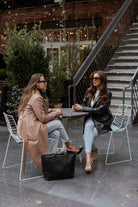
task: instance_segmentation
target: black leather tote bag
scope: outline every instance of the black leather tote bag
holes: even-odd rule
[[[76,153],[66,153],[62,154],[53,154],[43,155],[41,156],[42,162],[42,169],[44,176],[44,177],[46,180],[50,180],[67,179],[72,178],[74,177],[75,165],[76,157]]]

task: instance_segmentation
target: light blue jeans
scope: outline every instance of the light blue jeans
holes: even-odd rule
[[[49,154],[54,153],[55,153],[59,142],[59,139],[61,139],[61,141],[65,143],[65,142],[69,141],[69,138],[67,134],[65,129],[60,120],[53,120],[51,121],[50,121],[46,124],[48,129],[49,146]]]
[[[98,132],[95,126],[94,125],[93,120],[92,122],[92,118],[88,118],[85,123],[84,130],[83,138],[85,146],[85,152],[88,153],[92,153],[90,152],[96,148],[95,146],[94,139],[97,135],[98,137]]]

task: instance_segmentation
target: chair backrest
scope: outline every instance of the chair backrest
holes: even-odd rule
[[[9,115],[3,112],[4,117],[7,125],[8,130],[10,134],[14,139],[17,143],[20,143],[24,141],[18,136],[17,131],[17,125],[13,116],[11,115]]]
[[[131,108],[133,108],[129,105],[121,104],[123,105],[119,105],[119,107],[113,121],[112,125],[116,126],[119,130],[120,129],[125,128],[128,124],[131,112]]]

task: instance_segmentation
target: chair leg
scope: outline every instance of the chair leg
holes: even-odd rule
[[[125,140],[126,139],[128,147],[129,159],[123,160],[112,162],[109,163],[107,160],[108,160],[109,151],[111,140],[113,137],[113,132],[111,132],[111,134],[108,146],[107,151],[105,162],[106,165],[108,165],[120,163],[130,161],[132,160],[131,152],[129,138],[128,131],[126,127],[125,131],[126,129],[126,138],[123,138],[125,139],[121,142],[120,147],[122,145]]]
[[[113,136],[113,132],[111,130],[111,135],[110,136],[108,145],[107,150],[105,161],[105,164],[108,165],[108,162],[107,162],[109,154],[110,147]],[[114,142],[113,141],[113,143],[114,143]],[[113,145],[114,147],[114,144]]]
[[[6,159],[7,159],[7,155],[8,151],[11,138],[11,135],[9,135],[8,141],[6,149],[4,158],[3,162],[2,169],[8,168],[9,167],[5,167]]]
[[[23,141],[22,152],[21,159],[20,170],[19,177],[19,181],[24,181],[38,178],[43,177],[43,175],[35,176],[26,178],[22,178],[23,164],[23,159],[24,147],[24,143]],[[28,163],[28,162],[27,161],[27,163]],[[30,163],[30,162],[29,161],[29,163]]]
[[[2,169],[6,169],[14,167],[20,166],[19,180],[22,181],[33,179],[41,177],[43,177],[43,175],[35,176],[34,177],[22,178],[22,174],[23,164],[23,158],[24,146],[24,142],[21,143],[23,144],[22,149],[21,160],[20,164],[16,164],[7,166],[5,167],[6,162],[8,154],[9,146],[10,146],[11,138],[12,137],[10,133],[9,136],[6,149],[3,162],[2,167]],[[26,164],[29,163],[31,162],[26,162]]]
[[[126,129],[127,140],[128,146],[129,155],[130,159],[127,161],[131,161],[132,159],[131,150],[130,145],[128,132],[127,127]]]
[[[115,153],[115,145],[114,145],[114,139],[112,135],[112,139],[110,140],[110,138],[109,137],[110,145],[111,145],[112,142],[112,151],[110,151],[110,149],[108,150],[108,156],[109,154],[114,154]],[[100,153],[98,152],[98,155],[107,155],[107,150],[105,152],[102,152]],[[109,147],[109,142],[108,143],[108,147],[111,148]],[[112,132],[110,132],[111,134]],[[111,135],[110,136],[111,136]],[[108,148],[107,148],[108,149]]]
[[[9,148],[11,140],[11,135],[9,135],[9,137],[6,149],[4,158],[3,162],[2,169],[6,169],[14,167],[20,166],[20,164],[16,164],[7,166],[5,167],[6,162]]]

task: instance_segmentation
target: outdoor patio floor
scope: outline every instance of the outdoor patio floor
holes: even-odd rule
[[[8,132],[6,127],[0,126],[0,200],[0,207],[45,207],[138,207],[138,125],[133,126],[129,125],[128,129],[130,141],[132,157],[132,161],[122,163],[108,166],[105,165],[105,154],[100,154],[106,150],[109,139],[109,134],[101,135],[96,138],[96,143],[99,150],[99,153],[96,160],[93,165],[93,170],[91,174],[86,174],[84,170],[85,160],[85,155],[83,150],[83,160],[82,164],[79,163],[79,159],[76,160],[75,177],[72,179],[50,181],[46,181],[43,177],[27,181],[20,182],[18,178],[19,174],[19,167],[8,169],[2,169],[2,164],[8,138]],[[75,146],[83,145],[83,141],[81,136],[82,132],[82,121],[80,118],[78,121],[68,120],[68,133],[72,141]],[[9,157],[9,162],[16,162],[20,156],[22,147],[14,143],[8,152],[12,154]],[[115,159],[124,159],[128,157],[126,143],[123,144],[115,155]],[[115,145],[119,146],[122,135],[117,134],[115,138]],[[37,170],[33,170],[33,173],[37,173],[41,174],[41,172]],[[27,170],[31,172],[27,166]]]

